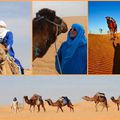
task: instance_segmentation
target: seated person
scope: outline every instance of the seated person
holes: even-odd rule
[[[16,57],[15,59],[15,54],[13,48],[12,49],[13,41],[13,33],[7,29],[7,26],[5,22],[4,21],[0,21],[0,43],[4,45],[7,49],[9,56],[13,58],[14,62],[18,65],[21,71],[21,74],[24,74],[24,70],[20,62]]]

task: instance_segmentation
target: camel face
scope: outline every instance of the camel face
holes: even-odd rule
[[[55,11],[48,9],[44,9],[40,10],[37,14],[36,12],[36,18],[33,19],[33,60],[38,57],[40,57],[40,58],[44,56],[48,50],[51,45],[56,41],[58,35],[61,35],[59,34],[67,32],[68,29],[66,24],[60,17],[56,16]]]
[[[82,99],[87,101],[91,101],[89,97],[88,96],[84,96],[83,98],[82,96]]]
[[[62,33],[66,33],[68,30],[67,24],[64,22],[65,21],[60,18],[61,17],[56,16],[54,22],[55,20],[55,23],[59,25],[58,28],[58,34],[57,35],[61,34]]]

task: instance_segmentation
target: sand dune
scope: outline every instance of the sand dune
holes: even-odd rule
[[[101,35],[89,34],[88,36],[89,38],[88,43],[89,41],[88,54],[88,73],[91,74],[112,74],[113,59],[114,57],[114,49],[112,43],[114,41],[110,40],[111,36],[109,35]],[[117,35],[119,38],[115,40],[116,43],[120,43],[120,34],[117,34]]]
[[[33,120],[103,120],[101,119],[110,120],[119,120],[120,118],[120,111],[117,111],[116,107],[113,102],[109,102],[109,111],[107,112],[105,108],[102,112],[95,112],[95,110],[94,103],[92,102],[82,101],[78,103],[74,105],[75,110],[74,112],[70,112],[68,107],[64,106],[66,107],[63,108],[64,112],[63,114],[60,110],[57,114],[56,111],[56,107],[52,107],[45,104],[47,110],[45,113],[41,108],[41,112],[37,113],[38,112],[30,112],[29,113],[28,108],[29,110],[28,105],[25,105],[25,107],[22,111],[17,113],[11,112],[10,107],[11,106],[1,106],[0,109],[0,120],[28,120],[26,119]],[[98,106],[99,110],[101,110],[101,106]]]
[[[57,74],[57,71],[56,73],[54,62],[55,64],[55,58],[56,52],[54,44],[49,48],[49,49],[47,53],[43,58],[39,58],[35,59],[35,60],[32,65],[33,65],[33,70],[32,68],[33,74],[52,74],[50,75],[55,74]],[[64,20],[67,24],[69,29],[70,29],[70,28],[73,23],[77,23],[81,24],[85,27],[86,33],[86,37],[87,35],[87,17],[67,17],[63,18]],[[62,43],[62,42],[66,40],[67,33],[63,34],[62,33],[59,37],[58,35],[57,42],[57,48],[59,48]]]

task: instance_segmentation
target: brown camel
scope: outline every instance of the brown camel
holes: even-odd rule
[[[120,100],[120,95],[116,100],[112,95],[111,100],[117,105],[117,109],[119,112]]]
[[[43,57],[51,45],[52,44],[56,41],[58,34],[59,36],[62,32],[63,33],[67,32],[68,29],[66,24],[60,17],[56,16],[56,12],[53,10],[46,8],[44,8],[40,10],[36,13],[36,17],[33,20],[33,47],[32,52],[33,50],[33,60],[38,57]]]
[[[26,103],[30,105],[29,111],[30,110],[31,112],[31,109],[32,105],[35,111],[35,106],[39,107],[38,108],[38,113],[40,110],[40,105],[41,105],[45,113],[46,110],[44,105],[44,101],[43,101],[42,97],[36,94],[32,96],[31,99],[28,99],[28,96],[25,96],[23,97]]]
[[[19,69],[12,59],[13,58],[10,58],[7,54],[7,50],[4,45],[0,44],[0,74],[2,75],[6,75],[19,74]]]
[[[67,107],[69,107],[71,112],[71,109],[74,113],[74,109],[72,104],[70,100],[66,103],[63,102],[63,100],[59,99],[55,102],[54,102],[50,99],[46,99],[48,100],[44,100],[48,103],[48,105],[52,106],[57,107],[57,112],[58,112],[60,108],[63,113],[63,111],[62,107],[63,107],[67,105]]]
[[[117,33],[117,24],[115,20],[111,17],[108,17],[107,15],[106,19],[110,33],[112,37],[111,40],[115,40],[116,36],[115,37],[115,33]]]
[[[98,103],[102,103],[103,109],[102,107],[102,111],[101,109],[102,112],[105,106],[108,112],[108,109],[107,98],[106,98],[104,93],[97,92],[99,93],[96,94],[92,97],[84,96],[83,99],[87,101],[94,101],[95,103],[96,113],[98,111],[97,107]]]

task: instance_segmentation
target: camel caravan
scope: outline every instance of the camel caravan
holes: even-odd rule
[[[67,96],[63,96],[59,98],[57,99],[59,100],[53,101],[50,99],[51,98],[43,100],[42,98],[43,97],[37,94],[35,94],[30,98],[27,96],[23,96],[23,99],[28,106],[29,104],[29,111],[31,112],[35,112],[35,107],[37,107],[37,112],[40,112],[40,108],[41,106],[44,112],[46,112],[47,111],[45,105],[45,101],[47,106],[47,104],[51,107],[56,107],[57,109],[56,113],[57,111],[58,113],[60,109],[62,113],[63,111],[64,113],[63,107],[66,106],[69,108],[70,112],[72,112],[70,111],[74,112],[74,106],[71,101]],[[87,96],[83,96],[82,99],[87,101],[94,102],[95,104],[95,111],[98,112],[98,105],[101,105],[102,107],[101,111],[105,110],[104,109],[105,107],[108,112],[108,108],[109,108],[107,99],[104,93],[99,92],[97,93],[93,96],[91,97]],[[24,104],[21,104],[18,102],[16,97],[14,97],[14,98],[11,105],[11,111],[13,111],[17,113],[18,112],[22,111],[24,108]],[[117,111],[119,111],[120,101],[120,95],[116,100],[112,95],[111,100],[111,101],[117,105]]]

